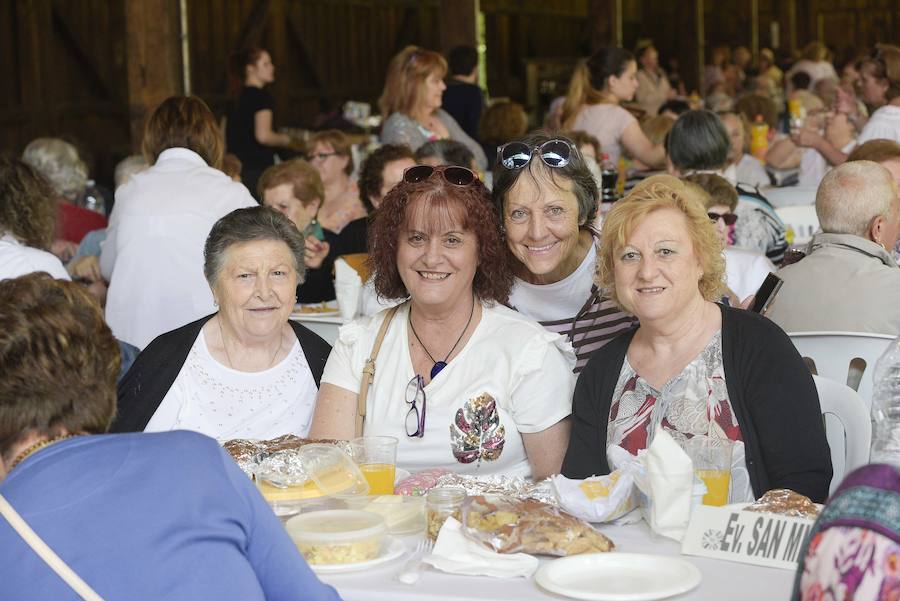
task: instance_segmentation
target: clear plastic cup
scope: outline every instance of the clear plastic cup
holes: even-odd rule
[[[705,436],[696,436],[686,441],[686,452],[692,460],[695,474],[706,484],[707,492],[704,496],[702,501],[704,505],[721,506],[728,504],[730,484],[732,456],[734,443],[730,440]]]
[[[369,495],[375,495],[392,494],[394,487],[398,439],[390,436],[371,436],[354,439],[350,443],[350,453],[369,485]]]

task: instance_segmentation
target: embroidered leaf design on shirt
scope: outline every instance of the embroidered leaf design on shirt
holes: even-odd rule
[[[500,457],[505,441],[505,427],[501,425],[496,402],[489,394],[485,393],[467,401],[456,413],[454,420],[450,425],[451,447],[454,457],[461,463],[467,464],[482,460],[493,461]]]

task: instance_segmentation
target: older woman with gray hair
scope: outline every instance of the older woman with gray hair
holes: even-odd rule
[[[319,337],[289,318],[294,305],[297,285],[304,278],[305,239],[288,218],[265,206],[235,210],[215,223],[206,241],[204,252],[204,272],[219,311],[156,338],[140,355],[120,385],[118,415],[110,430],[116,432],[185,429],[197,431],[221,440],[236,438],[270,438],[287,433],[305,436],[309,429],[321,375],[331,347]]]
[[[78,205],[85,193],[88,182],[88,169],[74,145],[59,138],[37,138],[28,144],[22,153],[22,160],[40,173],[50,184],[58,201],[57,214],[56,238],[50,250],[66,263],[73,257],[78,245],[87,233],[94,230],[105,228],[108,222],[102,214]],[[93,281],[99,280],[99,273],[95,269],[96,277],[89,278]]]
[[[787,332],[808,331],[843,331],[900,334],[900,271],[891,254],[900,232],[900,204],[895,183],[889,171],[875,162],[861,160],[848,162],[833,169],[822,180],[816,196],[816,212],[823,232],[814,236],[809,245],[807,256],[799,262],[781,269],[778,274],[785,282],[766,315]]]

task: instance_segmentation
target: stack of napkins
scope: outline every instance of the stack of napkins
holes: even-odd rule
[[[671,436],[660,427],[656,428],[653,441],[647,451],[639,454],[638,459],[644,467],[643,477],[636,478],[637,487],[648,497],[648,502],[642,505],[642,513],[654,532],[680,542],[686,530],[690,516],[694,483],[693,465],[691,459]]]

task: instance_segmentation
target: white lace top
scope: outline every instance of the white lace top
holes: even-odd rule
[[[268,370],[253,373],[238,371],[225,366],[211,356],[202,329],[179,374],[145,429],[148,432],[181,429],[193,430],[223,441],[235,438],[270,439],[286,433],[306,436],[311,424],[317,390],[311,371],[299,343],[295,342],[287,357]]]

